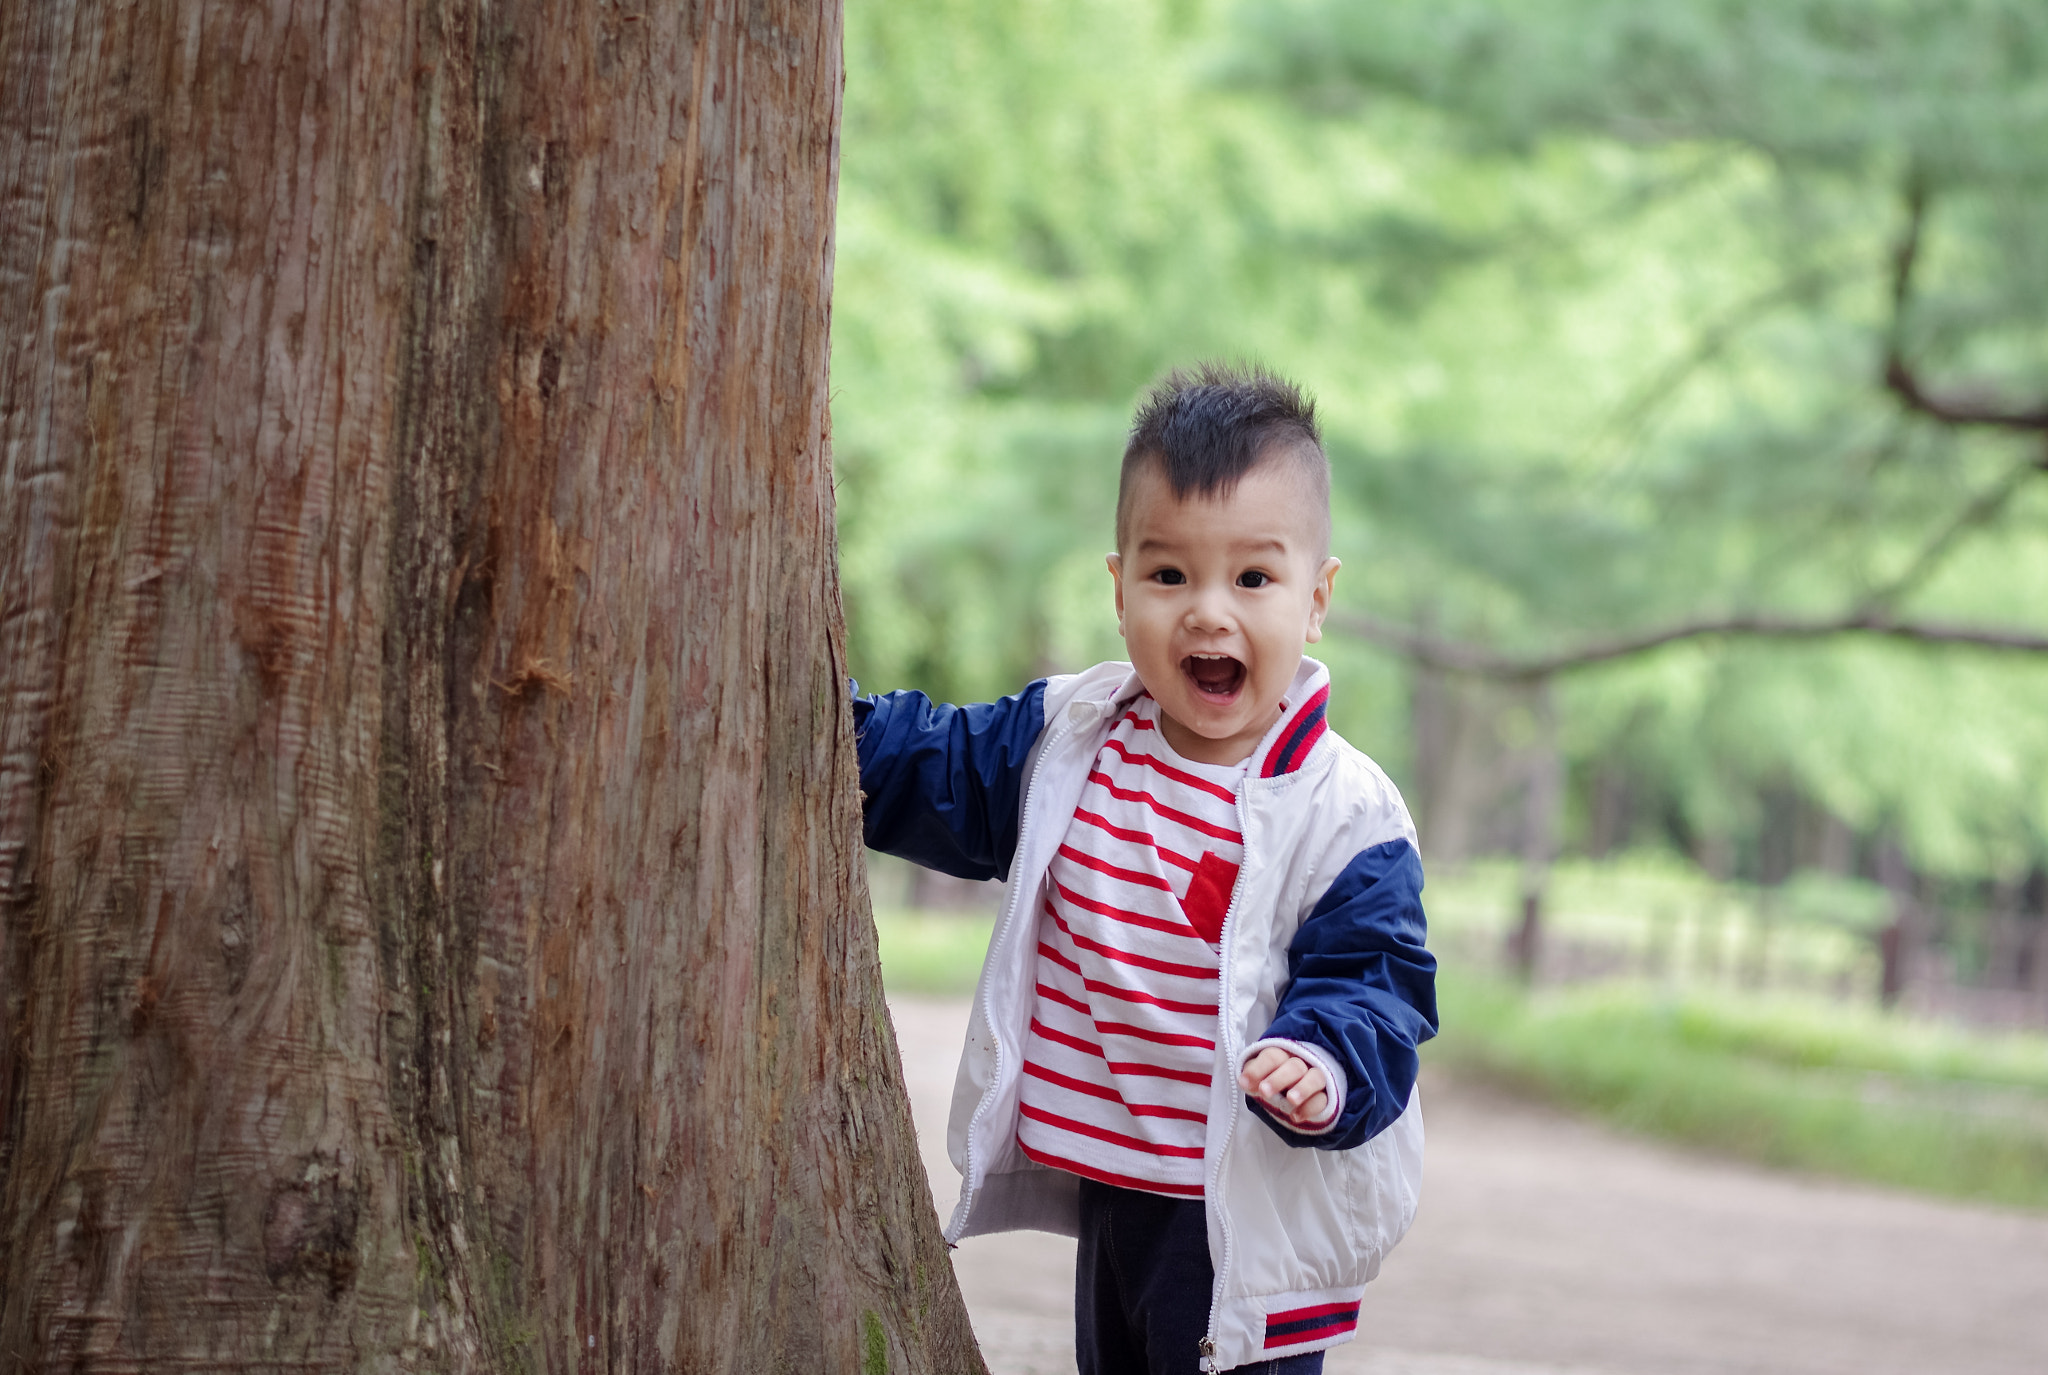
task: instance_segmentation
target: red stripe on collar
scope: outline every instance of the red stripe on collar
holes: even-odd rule
[[[1267,778],[1296,771],[1327,729],[1326,716],[1329,688],[1327,683],[1310,697],[1284,726],[1262,764],[1258,777]]]

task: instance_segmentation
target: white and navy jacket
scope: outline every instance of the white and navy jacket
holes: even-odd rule
[[[1281,720],[1258,747],[1239,798],[1244,859],[1220,937],[1219,1023],[1204,1158],[1209,1245],[1216,1276],[1201,1368],[1210,1372],[1338,1344],[1355,1335],[1362,1289],[1412,1221],[1419,1195],[1423,1134],[1415,1090],[1418,1044],[1436,1033],[1435,960],[1427,950],[1414,829],[1396,789],[1372,761],[1326,729],[1327,670],[1304,658]],[[997,703],[952,708],[907,691],[854,701],[868,845],[965,878],[1008,877],[1006,895],[981,976],[952,1105],[948,1152],[965,1181],[946,1239],[1024,1228],[1076,1234],[1078,1178],[1027,1160],[1016,1142],[1020,1075],[1033,999],[1038,892],[1116,714],[1142,690],[1128,664],[1107,662],[1083,673],[1044,679]],[[1235,1075],[1248,1047],[1266,1037],[1304,1043],[1344,1072],[1342,1107],[1334,1127],[1313,1136],[1291,1132],[1239,1089]]]

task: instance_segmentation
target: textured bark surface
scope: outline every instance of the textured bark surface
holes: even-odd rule
[[[882,1003],[861,868],[834,565],[825,381],[840,62],[837,7],[770,0],[629,8],[592,2],[23,4],[0,6],[0,1169],[0,1369],[979,1370],[925,1188]]]

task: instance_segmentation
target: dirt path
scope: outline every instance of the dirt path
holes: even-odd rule
[[[1477,1088],[1425,1078],[1429,1149],[1424,1205],[1415,1227],[1368,1292],[1361,1339],[1331,1355],[1331,1375],[1747,1375],[2048,1375],[2048,1220],[1764,1172],[1650,1145]],[[973,1239],[954,1251],[956,1269],[994,1375],[1071,1375],[1071,1241],[1025,1233]],[[968,1007],[964,1000],[891,1000],[926,1159],[942,1219],[957,1195],[957,1178],[944,1153],[945,1116]]]

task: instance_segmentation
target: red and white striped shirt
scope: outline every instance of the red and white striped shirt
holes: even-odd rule
[[[1174,1196],[1201,1197],[1202,1161],[1216,1038],[1220,933],[1243,854],[1236,800],[1247,765],[1219,766],[1184,760],[1164,742],[1155,700],[1144,694],[1119,719],[1099,754],[1042,892],[1034,1008],[1024,1058],[1018,1142],[1028,1157],[1042,1164],[1112,1184]]]

